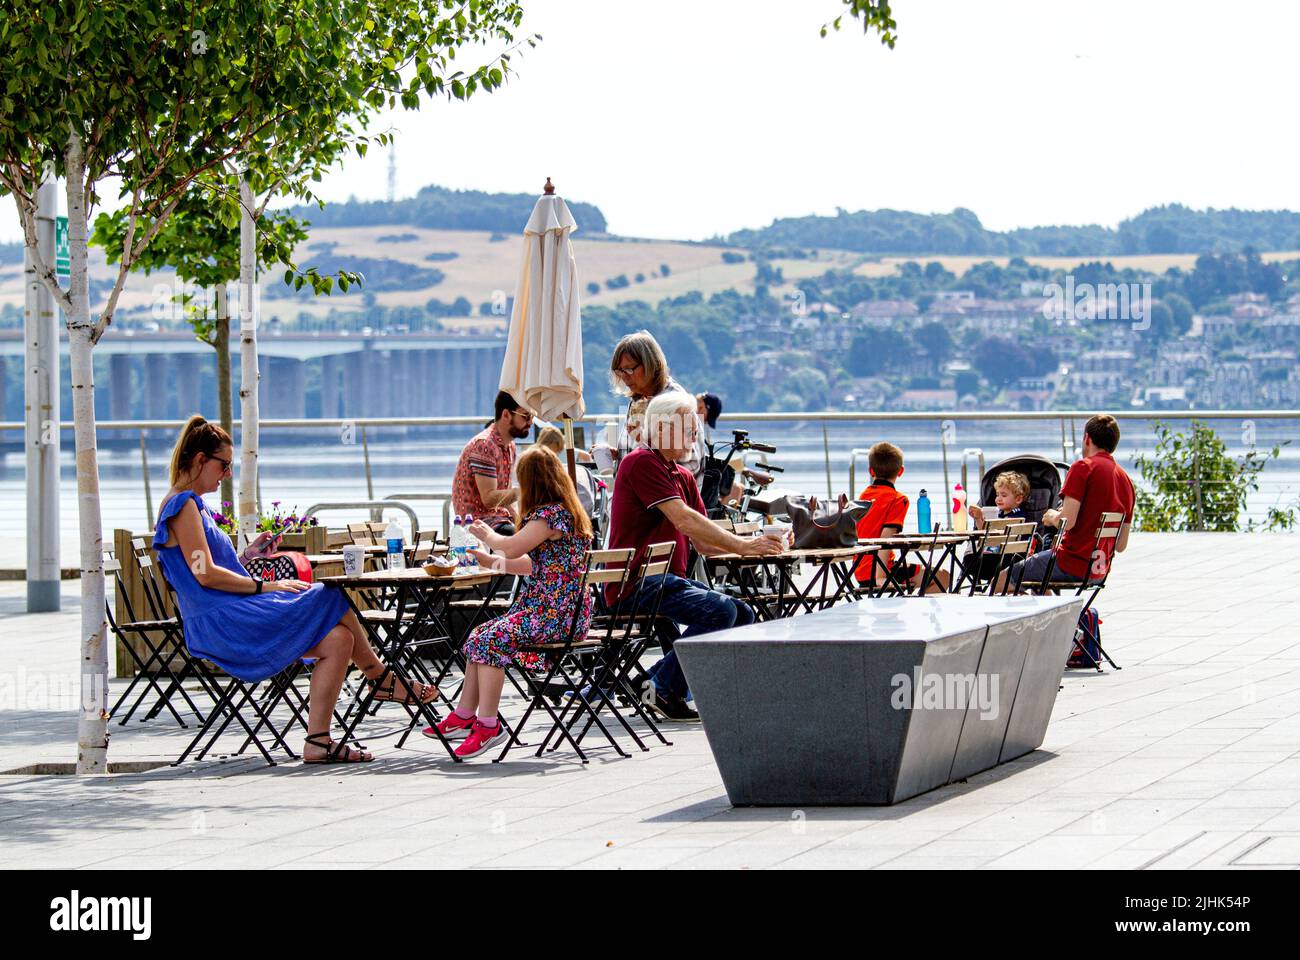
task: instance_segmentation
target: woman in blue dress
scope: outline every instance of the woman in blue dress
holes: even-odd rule
[[[250,683],[268,678],[300,659],[313,658],[308,705],[309,723],[302,757],[305,763],[362,762],[374,759],[368,752],[331,741],[330,732],[335,705],[350,664],[355,663],[372,683],[384,678],[375,699],[427,703],[439,695],[435,687],[402,679],[379,660],[340,590],[296,580],[266,581],[251,577],[240,561],[269,551],[272,536],[260,534],[240,558],[200,498],[215,491],[232,467],[233,445],[225,430],[197,415],[188,420],[173,451],[170,469],[171,489],[161,505],[153,543],[166,578],[174,590],[184,622],[184,641],[192,654],[210,660],[235,677]]]

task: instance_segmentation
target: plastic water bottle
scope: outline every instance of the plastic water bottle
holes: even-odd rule
[[[968,528],[968,516],[966,508],[967,495],[960,482],[954,485],[953,502],[953,514],[952,523],[954,532],[966,532]]]
[[[385,533],[388,570],[402,570],[405,566],[402,532],[400,527],[395,518],[390,521]]]
[[[931,504],[926,490],[922,489],[919,495],[916,503],[919,532],[922,534],[928,534],[933,532],[931,521]]]
[[[466,566],[466,533],[461,515],[454,516],[452,527],[449,536],[449,543],[451,558],[456,561],[457,566]]]
[[[462,528],[465,542],[465,564],[468,566],[477,566],[477,562],[473,556],[468,552],[471,550],[480,549],[480,544],[476,537],[470,532],[470,526],[474,522],[474,518],[472,514],[464,515]]]

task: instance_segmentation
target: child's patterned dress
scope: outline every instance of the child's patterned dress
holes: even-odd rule
[[[591,545],[591,538],[575,534],[573,517],[561,503],[541,505],[522,518],[520,530],[531,520],[543,520],[551,529],[562,531],[562,537],[545,540],[528,553],[534,568],[525,586],[505,615],[475,627],[461,648],[468,661],[504,669],[514,662],[532,670],[541,665],[542,659],[535,654],[516,655],[521,644],[557,641],[568,636],[578,603],[581,607],[576,627],[579,635],[584,634],[590,623],[594,601],[591,592],[583,587],[587,551]]]

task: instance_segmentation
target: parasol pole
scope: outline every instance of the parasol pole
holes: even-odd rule
[[[566,459],[568,472],[576,490],[577,487],[576,469],[573,428],[573,421],[568,414],[563,414]]]
[[[568,474],[576,489],[577,485],[576,472],[576,460],[574,448],[573,421],[568,413],[562,415],[564,430],[565,450]],[[547,176],[543,191],[543,196],[552,196],[556,193],[551,177]]]

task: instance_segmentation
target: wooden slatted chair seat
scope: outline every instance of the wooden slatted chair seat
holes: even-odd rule
[[[602,646],[604,642],[602,637],[588,637],[587,639],[575,641],[571,646],[567,643],[562,641],[520,645],[517,649],[528,652],[544,652],[571,649],[590,649]]]
[[[362,617],[368,621],[375,622],[391,623],[396,621],[396,611],[390,610],[381,610],[373,609],[362,611]],[[404,611],[402,617],[403,621],[415,620],[415,613],[411,611]]]

